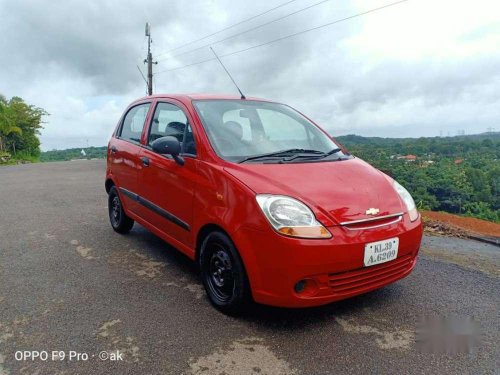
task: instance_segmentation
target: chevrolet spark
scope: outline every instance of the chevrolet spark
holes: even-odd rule
[[[407,190],[390,177],[350,153],[308,118],[286,105],[265,100],[215,95],[155,95],[136,100],[124,112],[109,143],[105,187],[109,197],[109,215],[112,228],[119,233],[128,233],[136,221],[198,263],[202,281],[210,301],[217,308],[227,313],[237,313],[250,301],[282,307],[304,307],[322,305],[371,291],[407,276],[415,266],[422,236],[422,223],[414,202]]]

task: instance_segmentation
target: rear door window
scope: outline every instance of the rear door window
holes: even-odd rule
[[[144,126],[148,111],[149,111],[150,103],[146,103],[135,106],[129,110],[125,116],[121,129],[119,136],[122,139],[131,141],[139,143]]]

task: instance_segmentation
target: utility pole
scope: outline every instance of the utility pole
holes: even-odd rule
[[[146,22],[145,33],[145,34],[148,38],[148,52],[147,57],[144,61],[144,63],[147,63],[148,68],[147,79],[148,91],[148,95],[152,95],[153,91],[153,75],[152,66],[153,64],[157,64],[157,62],[153,62],[153,60],[151,50],[151,35],[150,24]]]

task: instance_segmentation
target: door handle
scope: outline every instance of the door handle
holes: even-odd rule
[[[111,146],[111,151],[112,153],[116,153],[117,151],[117,150],[116,146],[112,145],[114,146]]]
[[[148,157],[147,157],[141,157],[141,158],[143,165],[147,167],[148,165],[149,167],[150,161]]]

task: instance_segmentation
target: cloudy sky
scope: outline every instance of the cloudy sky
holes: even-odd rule
[[[287,103],[307,114],[334,135],[355,134],[386,137],[454,135],[463,130],[467,134],[484,132],[490,126],[500,131],[500,2],[493,0],[410,0],[398,5],[262,47],[222,58],[247,95],[263,97]],[[153,53],[160,60],[155,70],[160,72],[211,58],[208,46],[186,54],[191,49],[211,43],[218,54],[227,54],[391,3],[391,0],[296,0],[271,12],[194,44],[165,54],[170,50],[287,2],[283,0],[248,1],[238,0],[160,0],[124,1],[0,0],[0,67],[0,93],[8,97],[20,96],[30,103],[44,108],[50,113],[41,136],[43,150],[105,145],[124,107],[131,101],[145,95],[145,84],[135,65],[144,69],[142,61],[146,55],[145,21],[152,23]],[[159,73],[155,77],[155,92],[176,93],[207,92],[232,93],[236,90],[215,60],[181,69]],[[310,6],[307,10],[223,42],[217,41]]]

